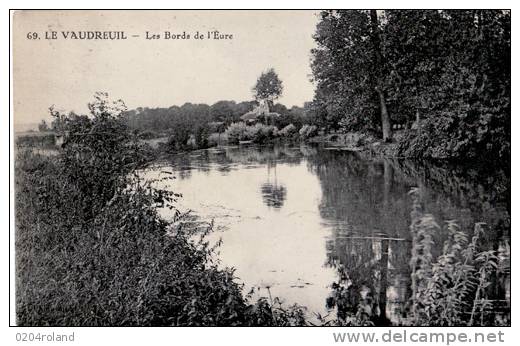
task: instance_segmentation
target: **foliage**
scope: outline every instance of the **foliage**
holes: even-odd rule
[[[337,129],[341,126],[347,130],[362,130],[368,128],[378,128],[378,105],[375,93],[375,69],[376,65],[374,61],[373,46],[369,39],[371,31],[369,13],[368,11],[341,11],[329,10],[321,12],[320,19],[314,37],[318,47],[313,49],[311,66],[313,73],[313,79],[317,84],[316,93],[313,102],[317,116],[321,118],[323,126],[330,129]]]
[[[219,144],[215,137],[210,138],[214,132],[223,132],[227,128],[231,128],[232,137],[230,143],[236,144],[240,140],[253,140],[252,136],[259,137],[258,142],[262,142],[262,133],[257,131],[245,133],[245,128],[241,131],[232,124],[240,122],[240,116],[252,110],[258,103],[251,101],[237,103],[233,101],[219,101],[210,106],[202,104],[195,105],[188,103],[181,107],[173,106],[169,108],[140,108],[129,111],[124,111],[122,115],[128,127],[134,130],[140,139],[147,139],[168,136],[168,141],[166,147],[167,151],[172,151],[207,148]],[[282,128],[290,124],[294,125],[299,129],[305,121],[309,119],[308,112],[300,107],[294,106],[289,109],[278,102],[271,107],[272,111],[279,114],[268,121],[277,128]],[[54,119],[53,126],[61,128],[64,120]],[[224,134],[221,139],[228,138]],[[272,137],[268,132],[267,137]],[[240,131],[241,135],[237,136]]]
[[[211,263],[204,246],[191,243],[186,235],[179,231],[174,235],[168,235],[169,225],[157,216],[156,205],[172,197],[164,195],[164,191],[157,191],[133,178],[129,186],[124,187],[89,220],[76,202],[85,196],[74,187],[74,182],[64,179],[62,161],[53,162],[42,156],[19,157],[17,213],[17,320],[19,325],[105,326],[126,325],[228,325],[240,322],[238,317],[231,312],[235,309],[241,312],[244,308],[239,286],[233,283],[231,272],[219,271]]]
[[[266,72],[262,72],[253,88],[253,93],[256,100],[264,100],[273,103],[273,101],[280,97],[283,91],[283,85],[277,74],[273,68],[269,68]]]
[[[250,140],[256,143],[263,143],[267,141],[275,138],[278,134],[278,129],[274,126],[257,123],[257,124],[249,126],[242,122],[237,123],[232,123],[227,129],[225,133],[227,137],[228,143],[232,144],[236,144],[240,141],[248,141]]]
[[[307,139],[316,135],[317,135],[317,127],[314,125],[308,125],[306,124],[302,126],[303,127],[299,130],[299,134],[302,139]]]
[[[224,122],[232,120],[233,121],[238,121],[241,114],[238,114],[236,111],[237,106],[235,101],[229,101],[221,100],[210,106],[210,116],[213,121],[220,122]],[[253,108],[246,110],[246,112],[252,109]]]
[[[239,123],[233,123],[226,129],[225,134],[226,135],[228,139],[228,143],[233,144],[238,144],[239,141],[250,140],[249,134],[247,130],[247,128],[248,128],[246,124],[242,122],[237,122]]]
[[[219,101],[210,106],[202,104],[197,105],[186,104],[181,107],[173,106],[169,108],[139,108],[135,110],[125,111],[123,114],[125,121],[130,128],[138,132],[140,138],[145,139],[165,136],[169,137],[169,150],[183,150],[192,148],[188,143],[192,135],[196,142],[195,148],[204,148],[217,141],[209,141],[209,135],[215,132],[221,133],[233,123],[241,122],[239,117],[252,110],[258,104],[254,101],[249,101],[237,103],[233,101]],[[271,106],[271,111],[280,115],[270,119],[269,123],[280,129],[290,124],[295,125],[299,130],[303,123],[308,123],[312,120],[307,109],[295,105],[289,109],[281,104],[277,103]],[[207,146],[204,139],[208,139]],[[234,138],[231,142],[238,142]],[[57,120],[52,125],[57,125]]]
[[[225,143],[229,140],[228,139],[225,133],[211,133],[208,137],[208,145],[209,147],[213,147],[218,145],[221,143]]]
[[[247,127],[248,137],[255,143],[264,143],[277,137],[278,133],[278,129],[274,126],[257,123],[257,124]]]
[[[287,307],[278,297],[272,298],[269,288],[266,288],[270,295],[267,297],[261,297],[253,304],[248,307],[247,325],[252,326],[305,326],[308,324],[306,318],[306,308],[296,304]],[[250,295],[248,294],[248,299],[250,299]]]
[[[149,130],[145,130],[145,131],[138,132],[138,138],[145,140],[147,140],[157,138],[157,134],[154,132]]]
[[[467,325],[471,326],[477,324],[475,318],[478,314],[480,319],[478,324],[482,326],[492,324],[495,318],[493,311],[485,311],[491,307],[487,288],[490,284],[493,276],[498,275],[499,259],[495,250],[481,249],[480,240],[484,233],[485,224],[479,223],[475,224],[473,236],[470,242],[466,233],[461,230],[455,221],[451,220],[446,222],[445,229],[449,237],[444,243],[442,251],[435,259],[433,249],[434,241],[436,234],[442,231],[432,215],[423,213],[420,203],[420,190],[412,189],[410,193],[413,199],[412,223],[410,228],[413,236],[412,257],[410,261],[412,272],[412,325],[429,326],[456,326]]]
[[[279,135],[283,137],[292,137],[298,133],[296,126],[291,123],[283,128],[278,132]]]
[[[233,270],[217,268],[212,248],[204,238],[212,227],[185,228],[183,224],[166,222],[158,214],[158,208],[165,207],[175,210],[175,202],[179,195],[169,191],[155,188],[155,182],[141,180],[135,168],[142,169],[151,157],[145,148],[127,128],[121,116],[122,102],[110,103],[106,94],[98,93],[90,106],[90,116],[63,116],[54,111],[53,116],[61,118],[69,134],[64,146],[56,156],[44,156],[20,148],[16,162],[16,310],[18,326],[146,326],[169,325],[256,325],[261,322],[259,306],[265,307],[263,302],[251,306],[242,295],[241,287],[234,282]],[[276,313],[268,325],[297,323],[297,315],[289,310],[286,314]],[[199,241],[193,241],[194,231],[201,236]],[[184,217],[176,211],[177,219]]]
[[[360,10],[336,11],[329,10],[322,12],[315,36],[318,47],[312,51],[312,69],[317,88],[313,103],[314,113],[320,126],[347,131],[379,130],[377,112],[379,107],[374,90],[378,82],[385,93],[389,113],[393,121],[418,127],[418,131],[409,133],[406,140],[400,144],[400,155],[407,156],[433,158],[479,158],[488,160],[498,158],[507,166],[510,159],[510,12],[499,10],[386,10],[381,12],[382,20],[378,22],[381,52],[370,43],[375,29],[370,24],[370,12]],[[416,124],[417,116],[422,120]]]
[[[48,125],[46,121],[44,120],[42,120],[38,125],[38,131],[41,132],[46,132],[50,130]]]
[[[195,144],[197,148],[208,148],[209,146],[209,129],[205,126],[197,126],[195,129]]]

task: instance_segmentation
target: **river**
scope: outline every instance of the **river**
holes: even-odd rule
[[[221,265],[234,268],[237,281],[244,284],[246,292],[252,291],[254,297],[279,297],[288,305],[296,303],[307,307],[309,315],[336,317],[338,291],[352,301],[346,304],[357,305],[359,298],[377,300],[376,309],[382,309],[390,324],[402,324],[409,306],[411,237],[410,230],[412,201],[409,192],[412,188],[419,188],[423,209],[434,216],[441,226],[445,220],[456,220],[462,229],[471,236],[475,222],[487,223],[483,244],[488,249],[508,249],[510,240],[510,179],[503,173],[465,167],[444,167],[373,157],[364,154],[306,146],[255,146],[251,145],[204,150],[179,154],[157,163],[147,173],[149,178],[157,178],[165,171],[171,171],[176,178],[167,187],[183,195],[176,206],[182,211],[190,210],[201,219],[214,222],[214,230],[210,236],[213,241],[222,240],[218,253]],[[510,290],[507,278],[494,281],[492,289],[498,299],[509,300]],[[447,233],[442,229],[435,238],[434,253],[439,254]],[[171,210],[161,210],[164,217],[172,218]]]

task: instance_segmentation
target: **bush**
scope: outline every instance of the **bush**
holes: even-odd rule
[[[208,143],[209,147],[213,147],[218,145],[222,143],[226,143],[227,141],[227,137],[225,133],[211,133],[208,138]]]
[[[269,140],[273,139],[278,136],[278,129],[274,126],[269,125],[265,125],[258,123],[249,127],[245,123],[241,122],[239,123],[233,123],[226,129],[225,135],[228,139],[228,143],[232,144],[236,144],[240,141],[246,141],[251,140],[256,143],[263,143]]]
[[[278,134],[278,130],[275,126],[265,125],[258,123],[252,126],[248,126],[247,129],[248,137],[256,143],[263,143],[267,141],[275,138]]]
[[[229,127],[226,129],[225,134],[228,139],[229,144],[238,144],[240,140],[241,141],[246,140],[250,140],[250,133],[248,133],[248,127],[242,122],[238,122],[240,123],[231,123]]]
[[[298,133],[296,126],[291,123],[283,128],[283,129],[279,131],[279,135],[283,137],[292,137]]]
[[[461,158],[485,161],[497,161],[501,167],[507,167],[510,162],[510,142],[506,135],[511,132],[503,129],[503,124],[496,124],[494,129],[491,124],[499,123],[502,118],[497,116],[495,119],[491,114],[484,114],[476,115],[468,112],[455,116],[450,113],[437,114],[422,120],[417,130],[407,131],[398,143],[398,155],[405,157],[435,159],[447,159],[456,160]],[[465,122],[472,116],[477,118],[476,124],[469,124]]]
[[[171,135],[168,138],[167,144],[167,148],[171,151],[184,150],[188,147],[188,142],[191,136],[190,129],[185,126],[180,125],[175,128],[170,130]]]
[[[206,126],[202,125],[200,125],[195,128],[195,144],[197,149],[204,149],[209,147],[209,130]]]
[[[219,270],[211,263],[208,250],[203,243],[195,244],[189,241],[189,233],[177,228],[175,235],[170,234],[169,225],[159,217],[155,207],[171,198],[163,191],[156,191],[136,178],[126,181],[128,188],[119,187],[113,197],[93,214],[93,218],[85,219],[81,203],[74,202],[86,198],[74,182],[63,174],[63,162],[31,154],[18,159],[17,180],[17,324],[27,326],[55,325],[60,326],[93,326],[204,325],[227,325],[236,324],[243,320],[246,306],[241,296],[240,287],[232,281],[232,272]]]
[[[299,132],[301,138],[303,139],[307,139],[309,138],[317,135],[317,127],[314,125],[310,125],[304,124],[306,125],[303,125]]]

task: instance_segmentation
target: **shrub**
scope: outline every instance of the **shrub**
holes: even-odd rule
[[[283,128],[283,129],[279,131],[279,135],[283,137],[292,137],[298,132],[296,126],[291,123]]]
[[[248,127],[242,122],[238,122],[240,123],[231,123],[229,127],[226,129],[225,134],[227,136],[229,144],[238,144],[239,141],[246,140],[250,140],[250,135],[248,132]]]
[[[230,144],[236,144],[240,141],[252,140],[256,143],[263,143],[268,140],[275,138],[278,134],[278,129],[274,126],[269,125],[265,125],[258,123],[254,125],[249,126],[242,122],[238,123],[232,123],[227,129],[225,133]]]
[[[172,236],[169,224],[158,216],[156,207],[173,197],[135,178],[125,181],[130,184],[125,189],[121,186],[111,199],[89,219],[85,218],[81,203],[74,203],[85,197],[72,180],[64,179],[62,162],[34,155],[19,158],[17,177],[17,324],[27,326],[57,325],[62,326],[112,326],[121,325],[136,326],[159,325],[226,325],[237,324],[243,320],[246,306],[241,296],[240,287],[232,281],[232,272],[218,270],[212,263],[204,243],[189,242],[189,234],[178,228]]]
[[[177,124],[179,125],[170,130],[170,135],[168,139],[167,146],[170,151],[185,150],[188,146],[188,141],[190,140],[191,132],[190,128],[183,124]]]
[[[470,118],[471,111],[456,116],[450,113],[436,114],[422,120],[416,130],[406,132],[398,143],[398,155],[405,157],[433,159],[450,159],[455,160],[460,158],[493,161],[497,161],[502,167],[506,167],[510,161],[510,142],[508,138],[504,138],[509,132],[502,129],[502,125],[495,125],[501,129],[492,129],[493,121],[499,122],[502,117],[493,118],[491,114],[479,114],[477,124],[467,124],[466,120]]]
[[[248,137],[256,143],[263,143],[269,140],[273,139],[278,135],[278,131],[275,126],[265,125],[258,123],[252,126],[248,126],[247,129]]]
[[[209,147],[213,147],[218,145],[221,143],[226,143],[227,141],[227,137],[225,133],[211,133],[208,138],[208,143]]]
[[[307,139],[309,138],[317,135],[317,127],[314,125],[308,125],[306,124],[302,126],[302,127],[299,131],[300,137],[303,139]]]
[[[209,135],[209,131],[207,127],[203,125],[200,125],[195,128],[195,142],[197,149],[204,149],[209,147],[209,140],[208,142]]]

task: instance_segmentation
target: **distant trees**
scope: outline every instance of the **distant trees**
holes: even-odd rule
[[[231,120],[236,120],[234,119],[240,116],[240,115],[236,113],[236,101],[219,101],[214,104],[210,106],[210,114],[213,121],[220,122],[225,122]]]
[[[139,108],[124,112],[125,123],[143,139],[150,139],[156,137],[168,137],[167,148],[172,151],[198,148],[205,148],[211,145],[210,137],[212,133],[222,133],[233,124],[241,122],[240,116],[250,111],[258,104],[254,101],[239,102],[223,100],[210,105],[186,103],[180,107],[174,106],[167,108]],[[303,124],[308,123],[310,118],[306,109],[296,106],[289,109],[284,105],[277,103],[272,106],[272,111],[277,112],[280,116],[273,118],[268,128],[271,132],[285,127],[291,124],[296,127],[297,132]],[[263,129],[256,129],[250,139],[256,138],[259,142],[266,138],[272,137],[269,131],[265,137]],[[238,142],[238,136],[234,136],[232,131],[232,142]],[[55,120],[54,124],[58,125],[62,121]],[[239,140],[247,140],[243,138]]]
[[[151,131],[160,133],[169,132],[175,128],[184,128],[188,131],[200,126],[207,126],[211,132],[218,132],[216,128],[217,123],[223,123],[224,127],[228,126],[232,123],[240,121],[240,116],[252,110],[258,104],[254,101],[246,101],[238,103],[234,101],[228,101],[225,100],[217,102],[210,106],[203,104],[194,104],[188,103],[180,107],[174,106],[167,108],[138,108],[134,110],[126,111],[124,114],[127,124],[133,129],[144,131]],[[273,124],[280,129],[292,123],[299,129],[305,123],[310,121],[308,111],[302,107],[294,106],[289,109],[282,104],[276,103],[270,108],[281,115],[273,120]]]
[[[41,132],[45,132],[49,131],[49,127],[46,121],[44,120],[42,120],[38,125],[38,131]]]
[[[279,98],[283,91],[283,85],[277,74],[273,68],[269,68],[267,71],[262,73],[257,80],[256,84],[253,88],[253,94],[256,100],[262,102],[262,101],[266,102],[268,106],[272,106],[275,100]]]
[[[391,122],[404,123],[410,127],[417,119],[421,119],[420,131],[409,134],[402,146],[402,153],[411,156],[434,157],[509,157],[510,150],[510,12],[498,10],[393,10],[377,11],[352,10],[344,11],[324,10],[314,36],[318,47],[312,51],[311,65],[316,88],[312,108],[319,126],[329,129],[340,129],[346,131],[375,130],[385,139],[390,139]]]
[[[229,124],[238,120],[239,116],[254,108],[254,102],[245,102],[237,103],[233,101],[220,101],[212,105],[187,103],[181,106],[172,106],[168,108],[139,108],[125,112],[125,117],[129,126],[134,129],[161,132],[178,127],[184,127],[193,128],[197,125],[206,125],[212,122],[222,122]]]

